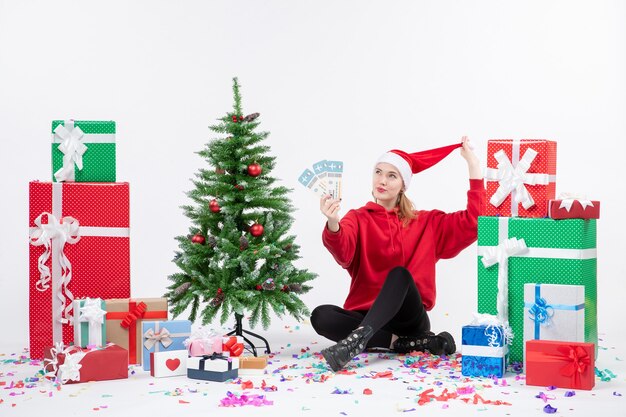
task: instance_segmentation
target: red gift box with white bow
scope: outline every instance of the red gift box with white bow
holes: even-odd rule
[[[595,379],[594,359],[595,347],[594,343],[586,343],[542,340],[527,340],[526,345],[526,385],[541,386],[555,386],[559,388],[590,390],[594,387]]]
[[[75,346],[65,347],[58,343],[55,347],[47,347],[44,351],[44,370],[46,378],[57,378],[62,384],[121,379],[128,379],[128,351],[114,344],[109,344],[101,348],[88,349]]]
[[[590,200],[585,197],[571,194],[561,194],[558,199],[550,200],[548,212],[549,217],[553,219],[599,219],[600,213],[600,201]]]
[[[555,198],[556,176],[556,142],[542,139],[524,139],[518,140],[506,139],[488,140],[487,151],[487,169],[485,175],[487,197],[488,201],[484,215],[493,216],[539,218],[547,217],[548,211],[548,201]]]
[[[107,299],[114,298],[128,298],[130,294],[129,183],[55,183],[32,181],[29,187],[29,219],[30,235],[29,268],[29,317],[30,357],[37,360],[43,357],[45,347],[61,342],[67,345],[73,341],[73,300],[87,297]]]

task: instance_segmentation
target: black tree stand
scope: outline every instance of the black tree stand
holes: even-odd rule
[[[241,336],[245,342],[249,345],[252,350],[254,357],[258,356],[255,345],[247,338],[242,334],[245,333],[260,340],[264,342],[266,348],[265,353],[267,354],[271,353],[271,350],[268,341],[263,337],[259,335],[248,330],[244,329],[242,323],[243,315],[235,313],[236,322],[235,329],[228,333],[227,332],[227,336],[235,335],[236,336]]]

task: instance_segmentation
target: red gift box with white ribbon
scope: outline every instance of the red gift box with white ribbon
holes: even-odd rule
[[[101,348],[86,349],[75,346],[64,347],[61,343],[53,347],[47,347],[44,351],[44,370],[46,378],[57,378],[62,384],[121,379],[128,379],[128,351],[114,344],[109,344]]]
[[[548,211],[548,201],[555,198],[556,176],[556,142],[542,139],[524,139],[518,140],[506,139],[488,140],[487,151],[487,169],[485,175],[487,197],[488,201],[484,215],[493,216],[539,218],[547,217]]]
[[[73,341],[73,317],[72,300],[80,298],[128,298],[130,294],[129,215],[129,183],[55,183],[32,181],[29,187],[29,219],[30,235],[29,268],[29,319],[30,351],[31,358],[38,359],[43,357],[45,347],[61,342],[67,345]]]
[[[591,343],[572,342],[541,340],[527,340],[526,345],[526,385],[541,386],[555,386],[559,388],[590,390],[595,386],[595,372],[594,363],[595,345]]]
[[[563,193],[556,199],[549,201],[548,216],[553,219],[599,219],[600,213],[600,201],[586,199],[586,197],[567,193]]]

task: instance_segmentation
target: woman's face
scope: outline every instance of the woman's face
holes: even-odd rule
[[[389,207],[394,207],[397,201],[398,195],[404,186],[402,178],[397,168],[392,164],[381,162],[376,165],[374,169],[372,186],[373,190],[373,195],[379,204]]]

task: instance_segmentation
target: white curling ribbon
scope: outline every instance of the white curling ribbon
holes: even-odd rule
[[[54,215],[47,212],[43,212],[33,221],[36,227],[31,230],[30,235],[30,243],[34,246],[44,246],[45,249],[38,259],[38,268],[40,273],[40,277],[36,284],[37,291],[47,291],[50,287],[51,275],[50,268],[47,267],[46,263],[50,256],[54,247],[55,252],[58,251],[60,270],[60,284],[57,296],[61,301],[61,308],[57,313],[59,321],[64,324],[69,322],[68,316],[72,309],[73,293],[67,288],[71,280],[72,270],[71,264],[64,252],[65,243],[74,244],[80,240],[79,227],[79,222],[74,218],[69,216],[63,217],[60,222]],[[43,216],[47,216],[47,223],[42,223]],[[53,274],[59,269],[52,266]],[[66,298],[70,300],[66,308]]]
[[[498,347],[500,343],[496,341],[500,335],[503,341],[503,345],[508,345],[512,344],[513,334],[512,330],[508,324],[508,322],[504,322],[495,315],[488,314],[474,313],[473,321],[469,324],[477,326],[486,326],[484,334],[489,338],[488,347]]]
[[[498,246],[486,248],[482,258],[483,265],[487,268],[498,263],[498,278],[497,317],[505,327],[508,327],[508,258],[512,256],[518,255],[528,251],[524,239],[510,238],[501,242]]]
[[[54,173],[55,178],[58,182],[67,181],[73,181],[75,177],[74,165],[81,171],[83,167],[82,155],[86,152],[87,147],[83,142],[84,132],[78,126],[74,126],[73,121],[66,121],[65,126],[59,125],[54,129],[54,134],[60,138],[61,142],[58,148],[63,154],[63,167]]]
[[[77,322],[75,322],[75,327],[79,327],[81,322],[87,322],[89,327],[89,342],[98,345],[98,346],[102,344],[102,325],[104,321],[104,317],[106,316],[106,311],[101,308],[101,303],[100,299],[92,299],[88,298],[84,300],[84,305],[79,308]]]
[[[44,358],[43,362],[44,366],[45,377],[47,378],[54,379],[56,375],[56,371],[58,370],[58,354],[63,352],[64,346],[62,342],[57,342],[54,347],[50,348],[50,352],[51,358]]]
[[[574,202],[577,201],[579,202],[584,210],[588,207],[594,207],[592,201],[583,196],[578,195],[570,193],[563,193],[558,197],[561,201],[559,208],[565,208],[567,212],[569,212]]]
[[[145,341],[144,346],[149,350],[153,348],[156,344],[160,342],[165,348],[169,347],[173,342],[170,336],[170,334],[166,327],[155,333],[153,329],[148,329],[144,334]]]
[[[545,185],[549,184],[550,179],[548,174],[530,173],[527,172],[536,156],[538,152],[531,148],[527,148],[521,160],[514,166],[508,158],[503,150],[496,152],[493,157],[499,162],[496,169],[488,168],[486,171],[486,179],[498,181],[499,187],[490,199],[490,203],[498,208],[504,201],[508,195],[514,192],[511,204],[516,205],[521,203],[526,210],[535,204],[525,185]]]

